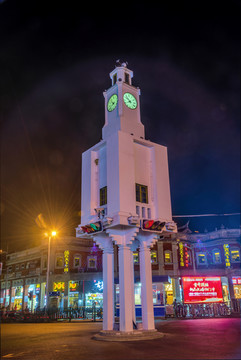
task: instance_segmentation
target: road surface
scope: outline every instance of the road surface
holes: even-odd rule
[[[123,342],[107,342],[92,340],[92,336],[102,329],[102,323],[81,322],[36,324],[1,324],[1,359],[28,360],[84,360],[88,359],[101,360],[142,360],[177,359],[241,359],[241,318],[214,318],[216,319],[168,320],[162,320],[156,321],[156,326],[158,330],[164,333],[164,337],[154,340]]]

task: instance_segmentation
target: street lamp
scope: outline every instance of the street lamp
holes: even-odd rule
[[[56,231],[53,231],[49,234],[45,234],[48,238],[48,258],[47,265],[46,282],[46,310],[48,309],[49,301],[49,281],[50,263],[50,258],[51,240],[53,236],[53,239],[56,235],[57,234]]]

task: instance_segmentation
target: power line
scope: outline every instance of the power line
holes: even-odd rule
[[[214,216],[218,217],[219,216],[233,216],[240,215],[241,213],[231,213],[227,214],[206,214],[190,215],[173,215],[171,216],[177,218],[194,217],[205,217]]]

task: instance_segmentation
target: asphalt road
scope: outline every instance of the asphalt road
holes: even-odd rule
[[[92,336],[102,329],[102,323],[83,323],[78,322],[64,323],[34,324],[1,324],[1,359],[44,360],[84,360],[88,359],[103,360],[132,360],[183,359],[241,359],[241,318],[221,318],[219,319],[170,320],[161,320],[156,322],[156,326],[158,330],[164,333],[164,337],[154,340],[123,342],[107,342],[92,340]]]

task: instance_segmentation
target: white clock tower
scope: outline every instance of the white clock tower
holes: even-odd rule
[[[122,131],[130,134],[138,138],[144,138],[144,128],[140,118],[140,89],[132,85],[133,72],[126,67],[126,63],[123,63],[114,69],[110,74],[112,85],[108,90],[104,92],[105,102],[105,124],[102,130],[103,139],[107,138],[114,133],[118,131]]]
[[[111,87],[104,92],[105,104],[105,122],[102,132],[102,140],[82,154],[81,223],[76,230],[76,237],[92,237],[103,251],[103,279],[104,283],[103,296],[103,331],[113,331],[114,325],[114,267],[113,244],[118,245],[119,267],[120,311],[120,333],[133,332],[133,321],[135,321],[133,257],[132,251],[139,247],[140,259],[140,275],[142,287],[141,294],[143,330],[155,331],[154,322],[152,292],[152,277],[150,253],[150,248],[158,239],[160,233],[177,231],[172,219],[167,152],[167,148],[145,139],[144,128],[140,118],[140,89],[132,85],[133,72],[127,68],[127,63],[119,63],[110,74],[111,82]]]

